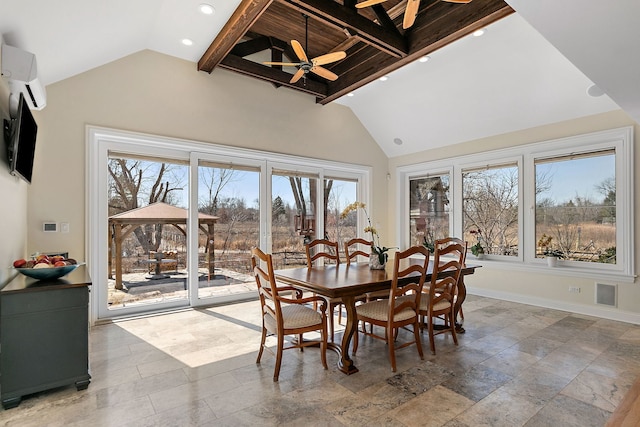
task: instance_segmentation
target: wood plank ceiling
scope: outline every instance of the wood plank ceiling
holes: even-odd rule
[[[371,8],[355,9],[356,0],[242,0],[235,12],[199,61],[197,69],[211,73],[216,66],[314,95],[318,103],[326,104],[411,62],[514,12],[503,0],[475,0],[466,4],[451,3],[439,0],[422,0],[415,24],[407,30],[402,30],[402,20],[407,0],[388,0]],[[346,59],[322,66],[340,77],[333,82],[309,73],[295,83],[289,83],[296,68],[262,65],[262,61],[299,62],[291,46],[291,39],[299,41],[310,58],[337,51],[346,51]],[[308,16],[308,39],[305,33],[305,16]]]

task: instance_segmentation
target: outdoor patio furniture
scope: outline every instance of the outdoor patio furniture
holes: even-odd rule
[[[150,251],[149,254],[148,265],[149,263],[149,273],[155,273],[157,276],[167,271],[177,271],[178,267],[177,252],[173,251],[161,251],[163,252]]]

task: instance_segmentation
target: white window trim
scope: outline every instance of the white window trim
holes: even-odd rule
[[[453,202],[451,235],[462,235],[462,170],[480,165],[494,165],[518,158],[519,172],[519,257],[493,256],[484,261],[477,261],[498,268],[511,269],[576,277],[615,280],[625,283],[635,282],[634,177],[634,141],[633,126],[619,128],[517,146],[503,149],[398,167],[396,171],[397,233],[401,247],[407,246],[409,233],[408,215],[409,211],[408,183],[410,179],[452,170],[450,192]],[[535,258],[535,190],[535,159],[603,150],[609,148],[615,148],[616,206],[616,235],[617,265],[569,261],[564,261],[556,268],[547,267],[544,260]]]

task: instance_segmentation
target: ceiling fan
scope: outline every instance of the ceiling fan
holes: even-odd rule
[[[291,77],[290,83],[295,83],[304,76],[306,79],[306,74],[310,72],[331,81],[335,81],[339,76],[327,69],[321,66],[327,64],[346,58],[346,52],[342,51],[333,52],[313,58],[309,60],[303,47],[297,40],[293,39],[291,45],[300,62],[296,63],[276,62],[263,62],[264,65],[294,66],[298,68],[297,72]],[[304,14],[305,20],[305,45],[308,50],[308,16]]]
[[[420,4],[420,0],[407,0],[403,21],[403,29],[407,29],[411,27],[414,23],[419,9]],[[356,8],[362,8],[371,6],[385,2],[387,0],[366,0],[362,2],[357,4],[356,3]],[[464,4],[469,3],[473,0],[441,0],[446,2]]]

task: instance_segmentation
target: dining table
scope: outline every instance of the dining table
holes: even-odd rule
[[[349,355],[349,349],[353,337],[357,330],[356,300],[368,292],[374,292],[391,288],[394,267],[393,262],[387,262],[384,269],[370,269],[368,261],[348,264],[335,264],[320,266],[279,269],[274,271],[276,280],[306,291],[312,292],[328,298],[340,298],[345,306],[346,314],[346,321],[345,330],[340,345],[333,342],[328,342],[328,347],[339,355],[338,368],[344,373],[348,375],[358,372],[358,368],[354,364]],[[466,297],[466,287],[464,283],[464,276],[474,274],[475,270],[480,265],[464,265],[458,285],[458,292],[454,310],[454,317],[456,321],[456,331],[463,334],[464,330],[457,320],[459,310]],[[430,281],[433,273],[433,260],[430,261],[425,282],[426,287]],[[398,281],[400,286],[415,279],[410,276],[406,276]],[[454,273],[450,271],[439,272],[439,277],[445,277]],[[411,263],[421,263],[417,258],[403,261]]]

